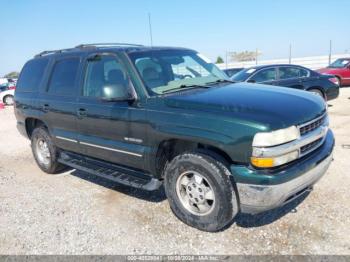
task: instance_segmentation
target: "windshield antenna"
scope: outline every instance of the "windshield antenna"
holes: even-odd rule
[[[149,27],[150,39],[151,47],[153,47],[153,41],[152,30],[151,19],[151,15],[152,14],[148,13]]]

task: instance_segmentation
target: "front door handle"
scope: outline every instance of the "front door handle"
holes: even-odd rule
[[[80,119],[81,118],[87,115],[87,110],[83,108],[81,108],[77,110],[77,115]]]
[[[42,107],[42,108],[44,112],[48,112],[50,107],[49,104],[44,104]]]

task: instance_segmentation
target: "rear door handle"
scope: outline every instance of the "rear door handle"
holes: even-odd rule
[[[49,104],[44,104],[42,107],[42,108],[44,112],[48,112],[50,107]]]
[[[81,108],[77,110],[77,114],[79,118],[81,118],[87,115],[87,110],[83,108]]]

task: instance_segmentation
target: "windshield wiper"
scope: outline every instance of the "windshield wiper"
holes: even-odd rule
[[[223,79],[218,79],[218,80],[210,82],[205,83],[208,84],[224,83],[237,83],[235,81]]]
[[[171,89],[163,91],[162,94],[175,92],[180,90],[182,89],[199,88],[210,88],[210,86],[200,85],[193,84],[189,85],[183,84],[178,87]]]

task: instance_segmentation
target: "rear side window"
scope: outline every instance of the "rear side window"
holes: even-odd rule
[[[26,63],[21,72],[20,77],[17,84],[17,91],[21,91],[30,92],[38,90],[43,78],[45,70],[48,64],[48,59],[35,59],[37,60],[32,60]]]
[[[74,90],[77,77],[78,70],[79,64],[79,58],[70,58],[66,59],[60,60],[55,63],[51,76],[48,89],[48,93],[52,94],[70,96],[74,96]]]
[[[280,67],[279,70],[279,76],[281,80],[285,79],[296,78],[307,77],[309,76],[309,72],[305,69],[297,67]]]

